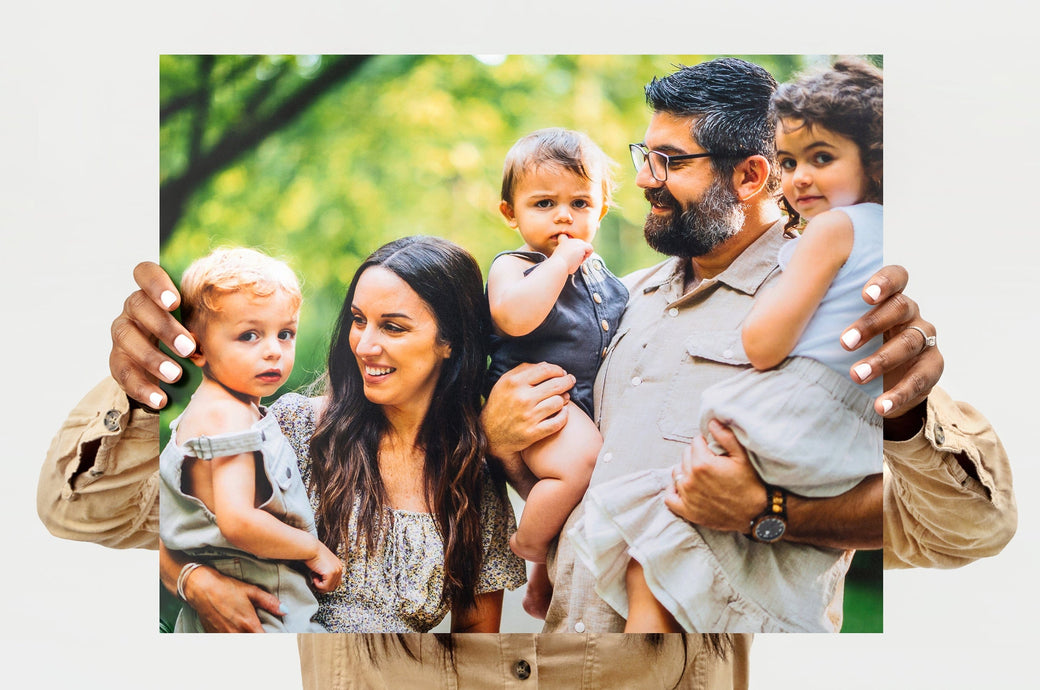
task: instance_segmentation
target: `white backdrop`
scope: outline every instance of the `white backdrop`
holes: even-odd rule
[[[62,2],[7,10],[0,31],[0,265],[4,391],[0,416],[6,468],[0,492],[0,588],[5,594],[0,660],[12,687],[209,688],[227,685],[299,688],[293,638],[161,637],[156,631],[156,563],[154,553],[112,551],[50,538],[35,516],[35,483],[46,446],[68,410],[106,371],[109,324],[131,286],[130,269],[139,259],[157,259],[158,54],[168,52],[525,52],[884,53],[886,85],[886,260],[911,267],[913,295],[936,326],[948,366],[942,383],[956,397],[970,400],[994,421],[1013,459],[1021,508],[1019,534],[1001,556],[957,571],[888,573],[884,636],[758,636],[752,651],[752,688],[1025,687],[1038,617],[1036,467],[1027,437],[1038,407],[1026,395],[1038,383],[1030,344],[1040,340],[1035,307],[1035,218],[1037,76],[1031,16],[1015,14],[1011,0],[993,0],[965,10],[943,3],[873,2],[870,14],[840,15],[837,3],[723,3],[699,9],[691,2],[652,1],[640,10],[633,3],[530,0],[522,3],[421,3],[403,10],[398,2],[367,3],[360,9],[329,1],[307,11],[267,0],[164,3],[161,10],[128,1]]]

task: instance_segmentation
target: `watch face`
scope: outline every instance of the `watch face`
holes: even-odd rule
[[[785,523],[782,519],[775,517],[768,517],[761,520],[755,527],[755,534],[758,540],[765,542],[771,542],[777,540],[784,534],[785,528]]]

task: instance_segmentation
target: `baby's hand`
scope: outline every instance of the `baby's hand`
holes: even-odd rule
[[[320,543],[318,553],[314,558],[305,561],[305,565],[313,572],[312,581],[315,589],[321,592],[330,592],[337,588],[341,581],[343,565],[341,560],[322,543]]]
[[[558,244],[553,253],[553,257],[558,256],[563,259],[567,266],[568,272],[570,274],[574,273],[587,258],[592,254],[593,250],[592,245],[584,241],[572,238],[566,234],[560,234],[558,237]]]

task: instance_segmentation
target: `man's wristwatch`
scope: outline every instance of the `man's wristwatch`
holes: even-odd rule
[[[785,533],[787,525],[786,504],[786,495],[784,491],[777,487],[766,485],[767,497],[768,504],[765,510],[751,521],[748,538],[761,543],[772,543],[781,539]]]

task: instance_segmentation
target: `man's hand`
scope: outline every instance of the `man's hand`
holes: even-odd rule
[[[198,614],[204,629],[208,632],[264,632],[255,609],[263,609],[278,617],[283,614],[279,600],[272,594],[258,587],[227,577],[204,565],[191,572],[184,584],[184,592],[188,603]]]
[[[708,447],[704,438],[699,436],[684,450],[681,464],[673,469],[673,483],[668,489],[664,499],[667,507],[674,513],[692,523],[720,531],[734,531],[746,533],[752,520],[766,509],[766,490],[749,461],[746,453],[730,430],[715,420],[709,420],[709,432],[728,454],[716,456]]]
[[[111,329],[113,344],[109,362],[111,375],[129,397],[155,409],[165,406],[167,400],[157,381],[174,382],[181,378],[181,368],[159,349],[156,343],[160,341],[185,358],[195,350],[195,343],[190,334],[169,312],[179,306],[180,297],[170,278],[160,266],[151,262],[142,262],[134,268],[134,278],[140,289],[132,293],[125,302],[122,313],[113,321]]]
[[[525,466],[519,453],[534,443],[562,429],[567,420],[568,390],[574,385],[575,379],[558,366],[542,362],[537,364],[524,363],[505,373],[496,383],[490,392],[481,414],[481,421],[488,439],[490,455],[500,460],[510,482],[523,499],[537,480]]]
[[[852,351],[879,334],[883,334],[884,343],[877,352],[855,364],[850,373],[853,380],[862,383],[884,376],[885,393],[875,401],[875,410],[888,420],[893,420],[909,413],[917,421],[916,428],[920,427],[921,416],[919,407],[939,380],[944,366],[943,357],[936,346],[926,346],[925,337],[917,328],[922,329],[927,336],[935,336],[935,327],[920,317],[917,304],[903,293],[908,281],[907,271],[899,266],[886,266],[869,279],[863,290],[863,301],[876,306],[842,333],[841,342],[846,349]]]

